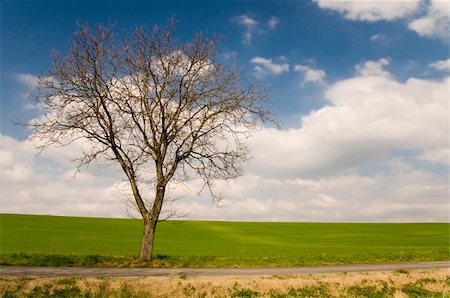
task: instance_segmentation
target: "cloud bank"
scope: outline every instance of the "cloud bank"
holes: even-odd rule
[[[406,21],[408,28],[418,33],[420,36],[437,38],[449,43],[450,21],[449,1],[437,0],[426,1],[416,0],[382,1],[382,2],[370,0],[352,1],[347,1],[339,0],[335,1],[325,0],[313,0],[320,8],[339,12],[348,20],[369,22],[402,20]]]
[[[435,70],[444,71],[450,72],[450,59],[446,59],[448,60],[441,60],[430,64],[429,67],[435,69]]]
[[[450,33],[450,15],[449,2],[440,0],[432,0],[426,11],[426,14],[410,22],[408,26],[410,29],[415,31],[421,36],[432,37],[436,37],[448,42]]]
[[[449,113],[448,105],[450,77],[439,80],[410,78],[403,82],[398,81],[385,69],[389,64],[389,59],[383,58],[376,61],[367,61],[355,66],[355,75],[325,87],[327,104],[299,118],[300,126],[286,130],[264,128],[250,139],[253,158],[246,166],[246,175],[230,182],[217,181],[216,188],[226,198],[222,203],[223,207],[215,207],[206,193],[198,193],[199,181],[191,181],[183,185],[171,185],[170,198],[183,198],[173,204],[182,213],[190,213],[190,219],[208,219],[262,221],[363,221],[374,222],[448,221],[448,172],[449,156],[448,141],[449,129],[448,125]],[[127,215],[123,197],[120,171],[115,168],[98,169],[90,167],[72,179],[74,165],[69,160],[79,149],[75,146],[47,151],[36,157],[32,144],[5,136],[0,136],[0,174],[2,193],[0,207],[1,213],[32,213],[120,217]]]
[[[320,8],[337,11],[343,14],[346,19],[352,20],[373,22],[383,20],[393,20],[407,16],[419,8],[420,0],[384,1],[381,5],[379,1],[368,0],[356,1],[345,1],[339,0],[335,1],[325,0],[313,0]]]
[[[449,77],[442,81],[433,81],[411,78],[404,83],[396,82],[382,66],[388,63],[386,58],[378,61],[368,61],[356,67],[357,76],[337,82],[328,88],[326,95],[329,104],[303,117],[301,128],[286,130],[265,129],[253,139],[253,148],[270,148],[270,150],[256,149],[255,158],[251,163],[259,174],[292,176],[315,177],[332,175],[361,164],[389,161],[391,151],[440,148],[446,148],[448,140],[448,91]]]

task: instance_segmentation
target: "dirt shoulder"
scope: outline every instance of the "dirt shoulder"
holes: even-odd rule
[[[424,270],[407,270],[403,269],[394,271],[337,273],[331,274],[272,275],[264,276],[188,276],[184,275],[168,276],[108,277],[103,276],[91,277],[0,277],[0,296],[17,297],[25,297],[31,294],[46,297],[73,297],[78,296],[93,297],[450,297],[450,273],[448,269],[437,268]]]

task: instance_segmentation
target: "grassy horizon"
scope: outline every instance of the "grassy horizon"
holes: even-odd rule
[[[156,261],[148,266],[179,267],[240,267],[263,266],[286,266],[389,262],[449,260],[449,223],[322,223],[268,222],[186,221],[161,221],[156,229],[155,250]],[[70,217],[34,215],[0,214],[0,264],[52,264],[52,259],[59,258],[61,265],[87,265],[135,265],[139,253],[142,228],[142,220],[134,219],[110,218]]]

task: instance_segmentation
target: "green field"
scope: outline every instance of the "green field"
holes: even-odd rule
[[[156,262],[154,266],[226,267],[231,266],[283,266],[333,264],[449,260],[449,235],[450,223],[423,223],[401,224],[369,223],[281,223],[247,222],[193,221],[165,221],[158,224],[155,248]],[[101,264],[104,257],[124,257],[128,260],[133,260],[139,254],[142,221],[134,219],[116,219],[2,214],[0,218],[1,245],[0,256],[0,263],[7,264],[37,263],[31,259],[37,256],[41,258],[52,256],[66,256],[68,265],[78,265],[68,260],[77,256],[86,256]]]

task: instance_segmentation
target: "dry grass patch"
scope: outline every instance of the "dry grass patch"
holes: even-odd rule
[[[180,276],[158,277],[133,277],[113,278],[107,277],[70,278],[12,277],[0,279],[0,293],[2,297],[272,297],[276,298],[287,297],[450,297],[450,273],[448,269],[436,269],[405,272],[341,273],[337,274],[311,275],[239,276],[232,277],[226,276]]]

